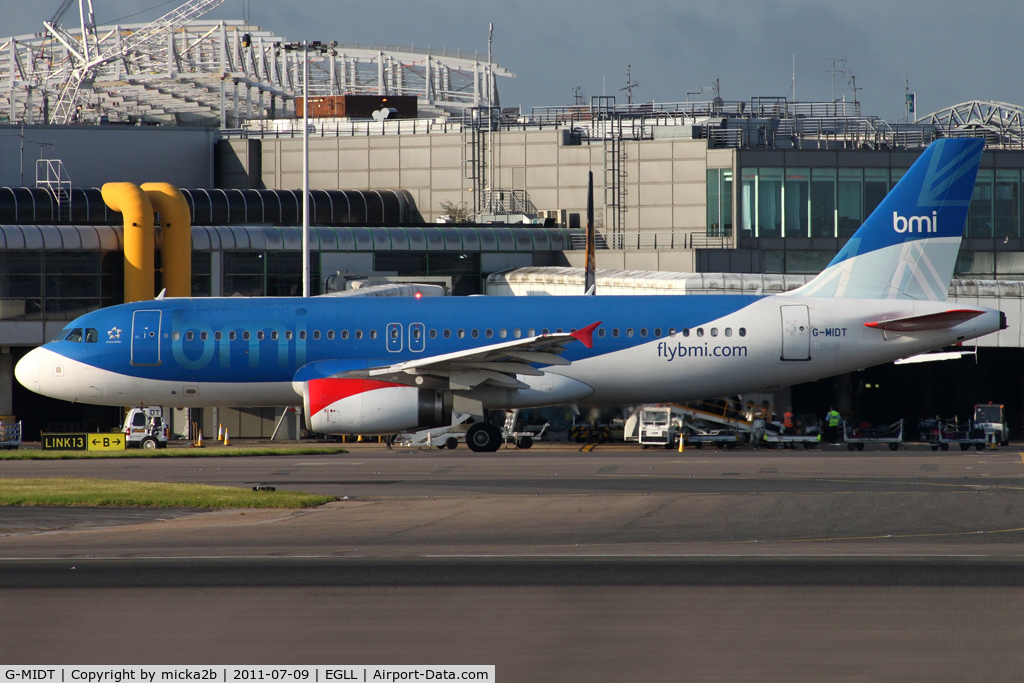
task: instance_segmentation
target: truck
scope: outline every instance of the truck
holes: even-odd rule
[[[1005,414],[1004,405],[990,403],[974,405],[974,412],[973,427],[984,431],[987,443],[994,443],[1001,446],[1009,446],[1009,428],[1005,420]]]
[[[644,406],[641,412],[639,424],[639,441],[644,449],[650,446],[661,446],[665,448],[671,448],[675,443],[678,431],[672,409],[668,407]]]
[[[169,430],[163,415],[163,409],[157,406],[131,408],[127,413],[122,430],[125,435],[125,448],[143,448],[148,449],[167,448]]]

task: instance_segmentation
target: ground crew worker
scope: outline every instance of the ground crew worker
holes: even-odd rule
[[[784,413],[783,420],[783,428],[785,433],[789,434],[793,434],[794,426],[792,409],[791,407]]]
[[[833,408],[835,407],[830,407],[830,409],[826,416],[826,437],[829,443],[835,444],[838,443],[838,430],[841,419],[840,413]]]

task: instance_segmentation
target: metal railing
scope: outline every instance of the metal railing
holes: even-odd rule
[[[733,238],[731,234],[715,236],[693,231],[635,231],[622,234],[619,248],[631,251],[640,250],[729,249],[733,247]],[[571,232],[571,249],[581,250],[586,248],[585,232],[581,230]],[[598,231],[595,236],[595,247],[600,250],[612,248],[605,235]]]
[[[499,215],[522,214],[537,214],[537,210],[526,190],[482,190],[481,195],[482,212]]]

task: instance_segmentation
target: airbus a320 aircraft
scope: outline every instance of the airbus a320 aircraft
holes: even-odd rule
[[[26,355],[16,367],[17,380],[33,391],[60,399],[106,405],[241,406],[303,406],[307,428],[321,433],[388,434],[450,424],[452,410],[481,417],[487,409],[523,408],[572,403],[625,404],[678,401],[769,390],[923,353],[1005,328],[1005,317],[998,311],[978,307],[954,308],[945,302],[984,144],[979,138],[934,141],[821,274],[798,290],[779,295],[352,298],[167,298],[115,306],[89,313],[75,320],[52,341]],[[476,451],[497,450],[501,434],[485,420],[474,422],[466,441]]]

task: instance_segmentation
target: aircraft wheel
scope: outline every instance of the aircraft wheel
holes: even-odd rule
[[[941,451],[948,451],[949,449],[949,444],[948,443],[944,443],[940,444]]]
[[[865,445],[862,443],[858,443],[857,446],[857,450],[860,452],[864,451]]]
[[[502,440],[500,431],[495,427],[487,423],[476,423],[470,427],[467,433],[466,442],[470,449],[475,452],[496,452],[500,447]]]
[[[517,447],[521,449],[529,449],[533,446],[533,441],[532,437],[528,436],[524,436],[517,441]]]
[[[894,452],[898,450],[899,448],[899,443],[895,442],[891,442],[893,443],[889,443],[889,450]]]
[[[158,443],[156,439],[152,437],[146,437],[140,442],[140,447],[144,449],[158,449]]]
[[[450,450],[455,450],[458,445],[458,440],[454,437],[448,437],[445,442],[445,446]]]

